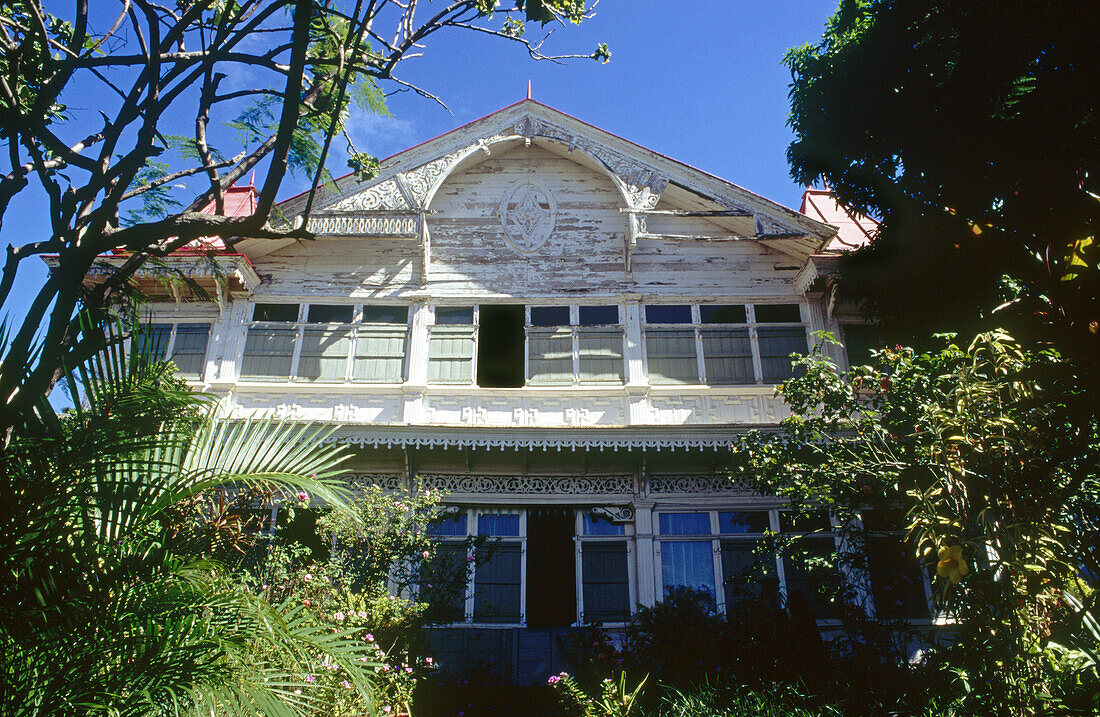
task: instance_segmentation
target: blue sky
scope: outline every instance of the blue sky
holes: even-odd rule
[[[790,180],[784,153],[792,135],[787,127],[789,73],[780,61],[788,48],[818,40],[838,0],[697,0],[688,3],[657,0],[601,0],[596,17],[581,26],[558,28],[542,48],[547,53],[590,53],[600,41],[609,44],[613,61],[574,60],[564,65],[532,62],[522,48],[491,37],[462,32],[440,33],[429,40],[423,57],[407,62],[404,77],[440,96],[451,110],[408,92],[389,99],[392,118],[355,114],[349,131],[361,150],[383,158],[524,98],[528,80],[532,81],[534,99],[646,147],[726,179],[788,206],[797,207],[802,190]],[[0,242],[19,244],[36,239],[36,229],[47,221],[43,197],[26,193],[10,207],[0,234]],[[5,309],[18,317],[46,275],[39,262],[24,262],[14,289],[14,303]],[[95,91],[80,91],[69,97],[71,108],[94,122],[98,117]],[[236,153],[232,131],[223,130],[212,135],[228,156]],[[290,176],[280,196],[288,197],[308,187],[306,178]],[[329,165],[334,174],[343,174],[345,155],[336,145]],[[194,117],[181,117],[181,126],[168,131],[190,135]],[[537,27],[531,27],[527,37],[542,37]]]

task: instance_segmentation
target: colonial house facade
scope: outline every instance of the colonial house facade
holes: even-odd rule
[[[337,424],[336,439],[355,447],[352,482],[441,491],[455,512],[438,532],[461,560],[468,535],[500,539],[492,559],[476,566],[452,625],[434,630],[431,640],[441,662],[468,664],[491,659],[516,681],[540,680],[559,667],[559,631],[582,624],[625,625],[639,605],[651,605],[678,586],[709,592],[720,612],[746,588],[741,574],[766,531],[813,530],[823,552],[836,551],[827,514],[818,526],[789,525],[781,504],[722,478],[721,467],[731,438],[748,429],[774,427],[786,414],[774,387],[792,375],[788,356],[810,350],[819,331],[846,336],[825,288],[836,252],[865,240],[866,222],[845,216],[825,192],[808,192],[800,213],[528,99],[391,157],[369,182],[343,177],[319,199],[307,222],[315,241],[237,240],[210,257],[173,256],[167,266],[207,285],[217,302],[163,300],[153,305],[153,324],[167,353],[195,388],[216,394],[232,417],[265,416]],[[813,593],[807,574],[781,558],[766,569],[776,594]],[[290,222],[305,209],[301,196],[279,205]],[[247,206],[252,190],[234,187],[229,201]],[[139,277],[152,292],[160,268]],[[844,365],[843,345],[824,347]]]

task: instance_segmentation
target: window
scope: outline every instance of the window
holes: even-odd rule
[[[828,515],[824,513],[784,525],[786,514],[778,510],[747,509],[657,513],[657,562],[662,593],[666,596],[674,590],[685,589],[709,595],[721,610],[728,612],[737,604],[746,600],[760,600],[774,606],[780,602],[781,594],[806,603],[818,619],[836,616],[825,590],[836,578],[836,545]],[[764,555],[759,549],[768,532],[777,532],[782,529],[801,535],[790,555]],[[795,559],[795,551],[809,561]],[[809,533],[819,529],[825,532]]]
[[[527,332],[527,380],[530,385],[617,384],[623,381],[623,334],[618,306],[531,306],[528,311]]]
[[[792,377],[789,357],[790,353],[805,353],[808,347],[805,327],[802,322],[800,304],[747,305],[733,304],[701,304],[697,305],[646,305],[644,314],[646,351],[649,379],[651,384],[687,384],[730,385],[763,382],[776,383]]]
[[[522,514],[482,514],[477,515],[477,535],[499,539],[479,549],[490,551],[487,560],[477,562],[474,573],[473,616],[474,622],[489,623],[520,623],[523,619],[521,604],[523,541],[521,535]]]
[[[433,559],[429,564],[423,566],[420,579],[429,603],[428,607],[430,618],[437,622],[460,622],[465,620],[468,582],[472,573],[470,549],[467,540],[467,513],[463,511],[443,518],[429,527],[429,532],[438,542]]]
[[[356,330],[355,347],[352,370],[352,380],[356,382],[375,383],[402,383],[405,375],[405,360],[409,336],[409,308],[404,306],[378,306],[364,305],[362,309],[360,323]]]
[[[782,558],[785,581],[787,604],[804,602],[816,618],[836,618],[836,611],[830,598],[831,593],[835,592],[839,579],[836,542],[827,513],[823,512],[806,514],[792,518],[785,512],[780,513],[780,527],[785,533],[799,536]]]
[[[211,328],[210,323],[177,323],[173,324],[147,324],[142,330],[144,344],[151,353],[160,360],[169,359],[175,364],[182,378],[195,381],[200,380],[205,369],[205,360]]]
[[[720,544],[724,599],[727,610],[737,603],[747,600],[760,600],[770,605],[777,605],[779,601],[779,584],[774,560],[760,559],[760,547],[766,532],[770,530],[770,515],[768,511],[749,510],[745,511],[718,513],[718,531],[721,537]]]
[[[630,618],[630,589],[628,556],[629,552],[625,526],[585,512],[581,517],[581,620],[586,623],[627,622]]]
[[[624,376],[623,334],[619,306],[551,306],[481,305],[477,307],[435,307],[435,320],[429,331],[429,356],[428,379],[430,383],[468,384],[476,379],[477,386],[504,388],[534,385],[621,384]]]
[[[478,332],[477,385],[484,387],[512,388],[524,386],[524,351],[523,346],[524,324],[524,307],[520,305],[481,305],[479,309]]]
[[[692,325],[692,311],[690,305],[650,306],[645,306],[645,340],[650,383],[700,383],[700,377],[697,357],[696,332]]]
[[[659,532],[662,538],[659,545],[661,576],[664,597],[677,590],[686,590],[698,593],[707,593],[714,602],[715,573],[712,541],[708,538],[712,532],[709,512],[692,513],[660,513],[658,522]]]
[[[256,304],[252,322],[248,327],[241,365],[241,378],[268,381],[290,380],[314,382],[341,383],[348,380],[375,383],[401,383],[404,379],[405,356],[408,339],[409,310],[407,306],[331,304]]]
[[[896,512],[887,510],[864,511],[862,517],[868,576],[871,585],[875,614],[881,617],[900,619],[921,619],[930,617],[929,603],[931,596],[930,584],[922,567],[910,548],[905,543],[902,516]]]
[[[351,324],[353,316],[353,306],[312,305],[308,306],[306,325],[302,329],[302,341],[296,377],[298,381],[341,382],[345,380],[348,366],[348,357],[353,337]]]

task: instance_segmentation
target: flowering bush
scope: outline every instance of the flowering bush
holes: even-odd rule
[[[414,596],[412,588],[436,556],[436,542],[428,529],[440,516],[439,495],[431,492],[391,495],[370,487],[355,504],[352,514],[327,514],[315,519],[300,496],[292,496],[292,517],[277,535],[255,580],[259,589],[274,600],[291,600],[311,615],[315,623],[367,647],[374,670],[375,704],[381,715],[410,714],[415,686],[437,668],[434,659],[426,653],[422,629],[431,619],[430,595],[423,591]],[[338,666],[322,660],[301,667],[307,687],[302,699],[324,698],[327,703],[324,714],[341,717],[364,714],[370,707]],[[462,587],[438,580],[433,590],[465,589],[465,565],[456,580]]]

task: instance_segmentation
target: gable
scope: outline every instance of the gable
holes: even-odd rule
[[[430,205],[436,191],[452,173],[518,144],[538,146],[605,175],[621,195],[620,211],[627,217],[628,244],[625,260],[629,271],[630,249],[652,232],[647,221],[665,211],[705,212],[719,230],[709,234],[691,235],[663,234],[674,241],[756,241],[799,262],[822,247],[835,233],[835,229],[723,180],[626,141],[529,99],[523,101],[382,161],[377,177],[362,183],[350,175],[336,180],[335,185],[317,200],[307,227],[319,236],[347,236],[413,240],[423,243],[431,222]],[[260,242],[244,239],[239,250],[255,257],[280,248],[279,242]],[[280,203],[280,211],[292,221],[304,209],[305,195]],[[667,195],[672,211],[657,207]],[[752,221],[733,221],[738,217]]]

